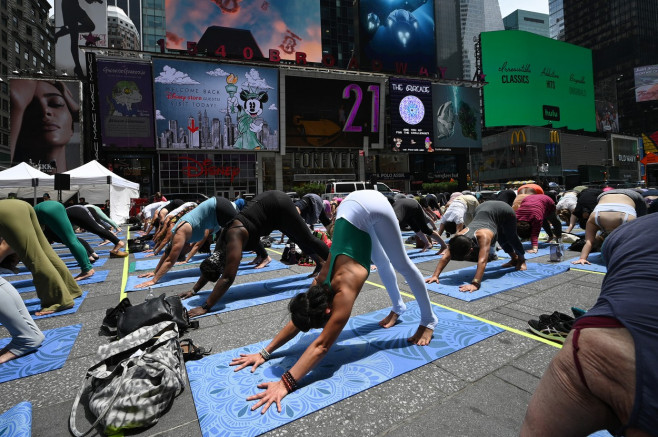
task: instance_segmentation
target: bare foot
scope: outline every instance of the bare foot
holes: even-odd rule
[[[387,316],[379,322],[379,325],[384,328],[389,328],[395,325],[399,317],[399,316],[396,312],[391,311],[388,316]]]
[[[17,358],[18,357],[7,349],[9,348],[3,348],[0,352],[0,364],[4,363],[13,359]]]
[[[501,268],[516,267],[516,261],[512,260],[502,265],[501,264]]]
[[[125,243],[123,241],[119,241],[111,251],[112,252],[116,253],[120,251],[121,251],[121,249],[125,247]]]
[[[527,270],[527,267],[525,259],[520,259],[516,261],[515,265],[515,269],[518,270],[523,271]]]
[[[417,345],[421,346],[425,346],[429,344],[432,339],[433,334],[433,330],[423,326],[419,326],[416,332],[412,337],[408,338],[408,341]]]
[[[39,316],[52,314],[56,312],[63,311],[70,309],[74,307],[74,304],[73,304],[66,306],[62,305],[57,308],[53,310],[42,310],[35,312],[35,316]]]
[[[110,240],[106,240],[108,239],[105,240],[99,244],[98,245],[98,246],[102,246],[106,245],[110,243]]]
[[[48,310],[46,311],[39,311],[35,312],[35,316],[39,316],[52,314],[56,312],[53,310]]]
[[[255,268],[256,269],[261,269],[267,266],[271,261],[271,257],[268,256],[268,257],[260,262]]]
[[[96,270],[92,269],[86,272],[82,272],[74,278],[77,281],[79,281],[90,277],[94,275],[95,271]]]
[[[261,263],[263,258],[257,257],[255,259],[248,263],[248,265],[257,265]]]

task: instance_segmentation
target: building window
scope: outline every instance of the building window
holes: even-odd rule
[[[3,47],[2,50],[2,59],[4,60],[8,60],[8,54],[7,49]]]
[[[24,53],[24,58],[27,62],[29,59],[29,54],[26,50]]]
[[[16,53],[20,53],[20,45],[18,41],[15,41],[15,49]]]
[[[2,33],[2,42],[6,42],[5,43],[8,41],[8,37],[7,32],[3,30]]]

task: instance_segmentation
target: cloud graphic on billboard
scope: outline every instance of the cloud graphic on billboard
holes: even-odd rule
[[[156,77],[154,81],[158,83],[170,84],[187,85],[195,85],[200,83],[191,78],[185,73],[179,71],[174,68],[164,65],[163,70],[158,77]]]
[[[206,74],[211,75],[209,76],[224,77],[230,75],[222,69],[221,68],[217,68],[214,70],[206,72]]]
[[[155,113],[156,120],[164,120],[167,119],[163,116],[162,115],[159,109],[156,109],[156,115]]]
[[[255,69],[252,68],[248,73],[245,73],[246,81],[242,84],[243,88],[247,88],[251,89],[255,88],[264,89],[274,89],[273,87],[267,84],[265,79],[261,78],[259,72]]]
[[[275,104],[271,104],[268,108],[268,110],[270,110],[277,111],[278,109],[276,105]]]

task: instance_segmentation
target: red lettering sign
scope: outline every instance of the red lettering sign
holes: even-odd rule
[[[190,162],[190,165],[183,167],[182,170],[188,178],[193,178],[207,176],[221,176],[230,177],[231,184],[235,178],[240,172],[240,167],[222,166],[214,166],[212,159],[205,159],[202,163],[192,158],[182,156],[177,158],[180,160],[186,160]]]

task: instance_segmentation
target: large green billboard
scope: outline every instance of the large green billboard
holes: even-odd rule
[[[592,50],[522,31],[507,30],[481,33],[482,69],[487,83],[483,88],[485,127],[520,125],[566,127],[573,130],[582,129],[589,131],[596,131],[592,59]]]

